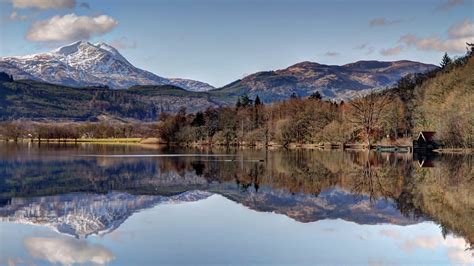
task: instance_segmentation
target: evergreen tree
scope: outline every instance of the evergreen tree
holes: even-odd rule
[[[14,81],[13,80],[12,76],[11,76],[4,72],[0,72],[0,81],[10,82]]]
[[[237,100],[236,104],[236,108],[238,109],[242,107],[242,102],[241,104],[240,96]]]
[[[257,95],[254,101],[254,106],[258,106],[263,104],[262,103],[258,95]]]
[[[452,63],[452,59],[449,57],[447,53],[445,53],[440,64],[441,68],[444,68]]]
[[[242,107],[247,107],[252,105],[253,103],[253,102],[249,97],[247,94],[245,94],[241,96],[241,101]]]
[[[205,123],[204,114],[201,112],[197,112],[191,124],[191,125],[196,127],[203,126]]]
[[[309,97],[309,99],[317,100],[321,100],[322,98],[322,96],[319,91],[316,91],[312,93]]]

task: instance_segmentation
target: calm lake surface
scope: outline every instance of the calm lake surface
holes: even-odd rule
[[[387,154],[308,150],[266,150],[184,149],[168,150],[152,146],[79,144],[26,144],[0,143],[0,265],[72,265],[76,264],[139,265],[316,265],[474,265],[474,157],[460,156],[414,157],[410,154]]]

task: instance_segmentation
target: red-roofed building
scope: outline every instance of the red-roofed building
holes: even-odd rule
[[[439,146],[435,141],[434,137],[436,133],[437,132],[429,131],[420,131],[417,138],[413,142],[413,147],[414,149],[431,150],[435,149]]]

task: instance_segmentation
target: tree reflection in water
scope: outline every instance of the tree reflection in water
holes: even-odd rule
[[[264,211],[271,210],[304,222],[325,218],[350,217],[365,200],[372,205],[360,222],[371,223],[381,222],[370,211],[383,212],[384,222],[403,223],[420,220],[433,220],[439,224],[445,234],[452,233],[462,236],[472,245],[474,241],[474,203],[473,199],[474,183],[473,156],[441,156],[424,159],[423,168],[411,154],[380,154],[376,153],[308,150],[224,150],[214,149],[162,150],[158,148],[146,149],[138,146],[58,145],[27,146],[19,144],[3,144],[0,156],[0,204],[6,205],[12,198],[48,196],[76,192],[103,193],[118,191],[136,195],[151,195],[170,196],[192,190],[202,190],[220,194],[230,199],[242,202],[244,205]],[[234,154],[229,157],[201,157],[197,156],[175,157],[147,157],[127,158],[85,157],[77,156],[83,154],[139,154],[173,153],[200,154]],[[334,210],[324,209],[322,201],[333,204]],[[405,222],[395,215],[405,216]]]

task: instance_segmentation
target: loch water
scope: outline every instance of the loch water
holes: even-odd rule
[[[474,158],[470,156],[452,156],[296,149],[233,149],[219,148],[183,149],[141,145],[0,143],[0,265],[284,265],[474,265]]]

